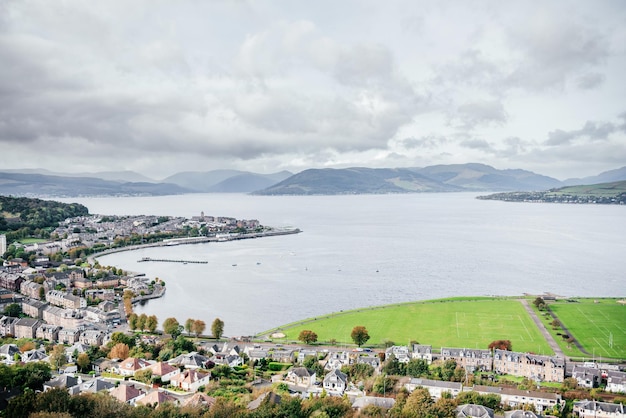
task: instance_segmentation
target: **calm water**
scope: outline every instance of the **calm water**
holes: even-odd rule
[[[296,235],[230,242],[147,249],[102,257],[99,262],[165,279],[168,289],[164,298],[149,302],[135,311],[156,314],[160,322],[172,315],[182,322],[188,318],[201,318],[209,325],[216,316],[224,319],[226,336],[248,335],[290,322],[330,312],[366,306],[460,295],[515,295],[551,292],[566,296],[626,296],[626,207],[608,206],[509,203],[475,200],[475,193],[436,194],[287,197],[267,197],[236,194],[201,194],[159,197],[66,199],[86,204],[91,213],[126,215],[173,215],[189,217],[200,214],[258,219],[265,225],[299,227],[304,232]],[[144,256],[207,260],[209,264],[136,263]]]

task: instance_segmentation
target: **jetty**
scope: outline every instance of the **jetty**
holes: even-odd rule
[[[195,264],[207,264],[208,262],[209,261],[197,260],[193,260],[171,259],[160,259],[148,257],[144,257],[140,259],[136,262],[162,262],[179,263],[188,264],[186,263]]]

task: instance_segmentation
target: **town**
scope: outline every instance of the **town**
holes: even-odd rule
[[[199,416],[223,416],[224,408],[232,408],[232,413],[274,417],[295,401],[300,411],[322,410],[328,416],[417,416],[510,417],[575,416],[613,417],[624,416],[623,395],[626,391],[626,374],[616,365],[598,362],[572,363],[561,357],[514,352],[502,347],[479,349],[444,347],[435,350],[429,345],[416,343],[369,348],[322,345],[304,336],[301,344],[276,344],[270,341],[223,337],[223,322],[217,317],[211,326],[211,335],[205,335],[205,321],[190,318],[181,325],[176,318],[166,318],[160,332],[157,317],[133,314],[133,305],[147,298],[160,297],[166,290],[166,281],[99,264],[94,255],[149,246],[174,245],[259,237],[300,231],[278,230],[262,226],[258,221],[201,215],[189,219],[151,216],[126,217],[87,215],[64,220],[51,234],[51,241],[7,244],[5,236],[0,236],[0,252],[5,260],[0,270],[0,361],[1,381],[0,409],[16,417],[39,411],[18,402],[32,390],[48,393],[84,396],[95,393],[108,393],[111,399],[130,407],[195,408]],[[33,380],[16,378],[30,374],[40,376]]]

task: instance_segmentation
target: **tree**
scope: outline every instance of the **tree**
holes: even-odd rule
[[[192,332],[196,334],[196,337],[198,337],[205,331],[206,327],[206,325],[204,321],[200,320],[195,320],[192,325],[191,330]]]
[[[406,374],[412,377],[418,377],[422,376],[427,375],[429,370],[429,366],[426,360],[422,359],[411,359],[406,366]]]
[[[546,304],[543,298],[541,297],[537,297],[533,302],[533,303],[539,310],[543,310],[546,308]]]
[[[216,318],[213,322],[211,328],[212,333],[214,337],[215,338],[219,340],[223,334],[224,327],[224,323],[220,318]]]
[[[54,346],[50,355],[50,364],[56,369],[58,369],[67,362],[67,357],[65,353],[65,348],[62,344],[58,344]]]
[[[495,349],[501,350],[512,351],[512,344],[510,340],[497,340],[493,341],[489,344],[488,349],[493,351]]]
[[[80,370],[83,373],[87,371],[91,363],[90,359],[87,353],[80,353],[77,358],[76,360],[76,364]]]
[[[158,324],[158,321],[156,315],[150,315],[149,317],[148,315],[146,322],[145,327],[150,333],[154,333]]]
[[[411,417],[416,417],[415,418],[427,416],[429,415],[429,411],[432,405],[433,405],[433,401],[428,389],[422,388],[416,388],[408,397],[402,411],[405,417]]]
[[[311,344],[317,341],[318,337],[316,333],[310,330],[303,330],[299,333],[298,340],[299,340],[306,344]]]
[[[12,304],[7,305],[4,310],[4,315],[12,317],[19,317],[22,312],[22,309],[21,304],[15,303],[10,303]]]
[[[185,322],[185,323],[184,327],[187,333],[187,334],[191,334],[193,326],[193,324],[195,320],[191,318],[188,318]]]
[[[182,330],[182,328],[176,318],[172,317],[170,317],[165,320],[163,324],[163,328],[164,332],[171,335],[173,339],[175,339],[181,334]]]
[[[134,331],[134,330],[138,328],[137,324],[138,320],[138,315],[134,313],[133,313],[129,315],[128,320],[129,328]]]
[[[141,331],[144,331],[142,330],[146,329],[147,315],[144,313],[143,313],[139,315],[137,319],[137,329]]]
[[[355,344],[357,344],[359,347],[365,343],[370,339],[370,337],[367,330],[364,326],[355,326],[352,331],[351,333],[351,337]]]
[[[118,343],[114,346],[113,346],[109,354],[109,357],[113,359],[116,358],[123,360],[127,358],[128,358],[130,349],[129,350],[129,346],[123,343]]]

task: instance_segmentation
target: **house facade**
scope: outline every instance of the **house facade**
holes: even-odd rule
[[[41,323],[39,320],[30,318],[19,318],[14,324],[14,334],[15,338],[35,338],[37,329]]]
[[[326,391],[330,393],[342,395],[347,388],[348,382],[348,378],[346,374],[337,369],[333,369],[333,370],[325,375],[323,382],[323,386]]]
[[[306,387],[310,387],[315,383],[316,379],[316,375],[314,371],[310,369],[303,367],[296,367],[289,370],[284,380],[297,386]]]
[[[463,384],[459,382],[436,381],[436,380],[417,378],[411,378],[409,382],[405,384],[405,387],[409,392],[413,392],[417,387],[422,387],[428,390],[432,398],[439,399],[444,393],[448,393],[455,397],[461,392],[463,391]]]
[[[431,364],[433,359],[432,350],[432,346],[428,345],[414,344],[412,347],[411,357],[414,359],[421,359],[427,361],[428,364]]]
[[[464,369],[469,373],[473,373],[477,371],[492,371],[492,356],[490,350],[471,349],[459,348],[444,348],[441,349],[441,357],[443,361],[450,360],[455,360],[458,366]]]
[[[533,354],[513,352],[504,350],[495,350],[493,358],[493,370],[498,373],[524,377],[538,381],[563,382],[565,375],[565,360],[559,357],[542,356]]]

